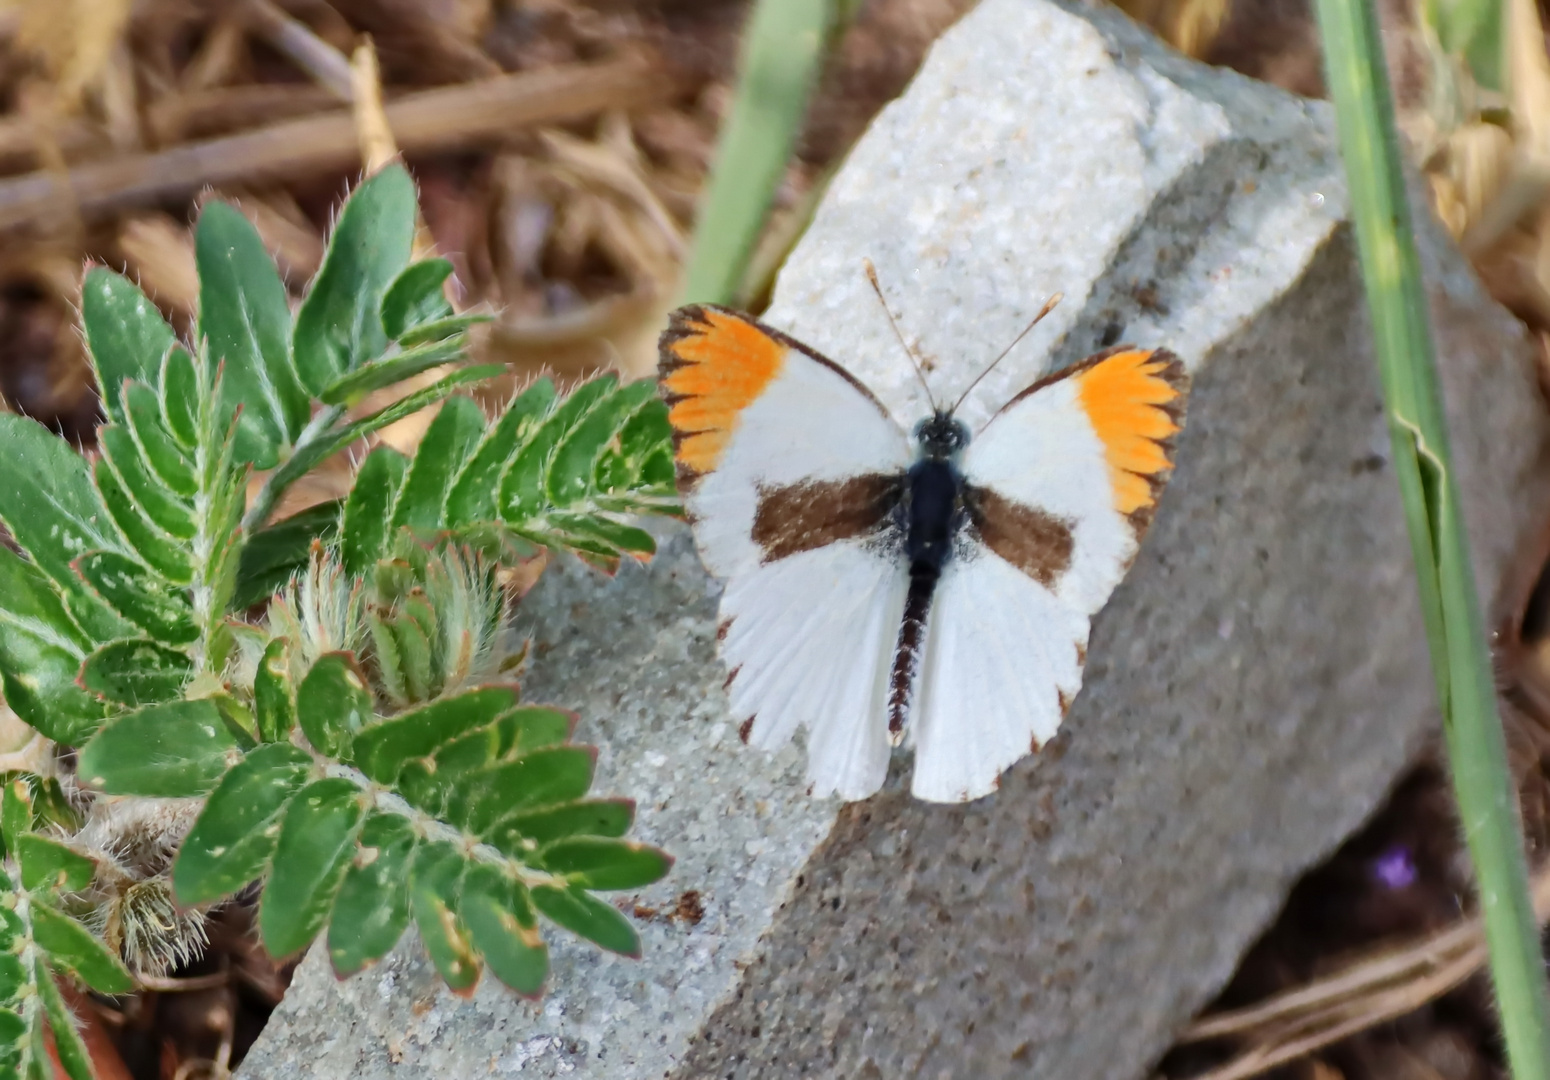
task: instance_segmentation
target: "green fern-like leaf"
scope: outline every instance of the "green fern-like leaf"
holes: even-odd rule
[[[59,841],[36,830],[48,820],[35,805],[28,779],[15,778],[0,793],[0,835],[5,843],[0,864],[0,1075],[51,1078],[48,1049],[50,1035],[65,1073],[73,1080],[91,1080],[90,1059],[56,980],[75,978],[101,994],[124,994],[135,988],[132,977],[112,951],[69,912],[68,898],[90,886],[96,869],[92,860]]]
[[[656,550],[651,535],[628,519],[639,514],[677,514],[669,425],[651,380],[620,386],[616,376],[604,375],[560,398],[550,380],[540,379],[519,394],[493,419],[487,419],[471,399],[449,398],[412,457],[380,446],[366,458],[343,508],[338,540],[347,572],[364,574],[385,552],[400,529],[426,538],[443,532],[476,540],[498,535],[572,553],[611,573],[624,555],[645,560]]]
[[[634,816],[628,801],[589,798],[594,751],[570,744],[574,715],[520,702],[505,672],[526,653],[512,635],[508,571],[545,547],[572,551],[608,570],[654,546],[631,516],[675,511],[668,425],[650,384],[598,379],[561,398],[546,380],[532,385],[493,420],[455,389],[501,369],[459,366],[475,314],[455,314],[445,297],[446,260],[409,261],[415,202],[408,174],[394,167],[361,184],[343,209],[317,279],[292,319],[285,291],[252,226],[231,207],[207,206],[195,234],[201,293],[197,348],[180,340],[136,285],[101,267],[86,274],[81,317],[107,415],[93,462],[30,419],[0,413],[0,517],[16,547],[0,546],[0,687],[14,712],[50,739],[74,747],[79,790],[205,802],[173,865],[127,868],[88,832],[108,815],[77,822],[57,783],[32,777],[0,794],[0,1075],[44,1076],[47,1033],[70,1077],[91,1072],[57,979],[70,977],[110,995],[133,989],[128,970],[162,970],[198,946],[202,906],[265,878],[259,929],[272,952],[293,953],[326,928],[331,956],[342,973],[379,959],[413,920],[449,987],[469,990],[484,966],[522,993],[537,993],[548,969],[540,916],[620,953],[639,949],[632,927],[594,891],[640,886],[666,873],[668,856],[622,839]],[[395,420],[445,402],[413,457],[380,447],[365,458],[349,497],[270,524],[270,512],[290,485],[331,454]],[[346,419],[366,394],[443,364],[450,372],[375,414]],[[251,506],[244,506],[253,469],[270,470]]]
[[[80,755],[82,779],[106,792],[164,796],[208,795],[204,810],[180,849],[172,879],[180,903],[194,905],[220,899],[258,878],[267,878],[259,924],[266,947],[278,957],[296,953],[327,926],[329,954],[341,976],[381,958],[413,920],[449,987],[470,990],[482,962],[514,990],[538,994],[547,968],[538,914],[608,949],[636,956],[640,942],[627,920],[592,892],[641,887],[665,875],[671,859],[657,849],[620,839],[634,816],[628,801],[588,799],[596,751],[569,742],[575,716],[552,707],[523,704],[513,684],[478,685],[390,716],[379,715],[370,682],[356,655],[337,652],[322,655],[296,684],[280,662],[266,664],[266,697],[283,704],[259,710],[293,716],[306,745],[292,738],[251,744],[206,701],[154,706],[111,720]],[[290,729],[285,722],[266,725],[271,736]]]

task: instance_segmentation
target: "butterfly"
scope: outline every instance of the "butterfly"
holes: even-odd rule
[[[724,583],[718,632],[731,712],[746,743],[772,752],[805,727],[811,793],[857,800],[874,794],[886,780],[892,745],[914,746],[913,795],[934,802],[965,802],[995,791],[1001,773],[1053,737],[1081,684],[1089,625],[1132,563],[1172,467],[1172,445],[1182,426],[1188,379],[1181,361],[1166,349],[1110,348],[1027,386],[974,433],[949,409],[935,405],[907,434],[866,386],[834,362],[786,334],[729,309],[704,303],[675,310],[660,341],[659,389],[668,406],[680,492],[704,566]]]

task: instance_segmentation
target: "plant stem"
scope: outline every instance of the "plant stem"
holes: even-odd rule
[[[245,533],[250,533],[263,526],[286,489],[315,464],[305,452],[315,443],[325,439],[331,434],[334,425],[345,411],[343,406],[328,406],[319,411],[298,436],[289,460],[278,467],[268,477],[243,518],[242,527]],[[299,461],[307,463],[301,468],[290,467]]]
[[[1335,104],[1394,455],[1409,530],[1462,827],[1476,873],[1480,908],[1510,1065],[1516,1080],[1550,1079],[1550,1009],[1547,1005],[1544,960],[1530,898],[1514,789],[1496,705],[1494,682],[1450,457],[1426,305],[1395,128],[1385,61],[1371,0],[1316,0],[1316,12],[1324,43],[1328,84]]]
[[[697,227],[687,275],[685,301],[727,303],[735,297],[804,118],[826,40],[837,13],[835,0],[758,0],[744,36],[736,96],[719,144]]]

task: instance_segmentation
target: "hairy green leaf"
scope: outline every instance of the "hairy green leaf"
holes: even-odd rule
[[[124,399],[129,421],[128,427],[141,454],[155,475],[174,493],[185,498],[192,498],[198,490],[192,461],[164,426],[160,399],[154,390],[141,383],[130,383],[125,386]]]
[[[467,397],[455,396],[446,400],[437,416],[427,430],[415,455],[395,506],[392,521],[394,527],[406,527],[422,533],[432,533],[443,526],[446,495],[455,474],[463,465],[484,432],[485,422],[483,414],[477,403]]]
[[[352,759],[367,776],[381,783],[392,784],[408,759],[427,756],[465,732],[491,723],[516,705],[516,690],[506,687],[491,687],[460,694],[378,722],[357,732],[352,747]]]
[[[35,979],[49,1028],[53,1036],[55,1054],[66,1075],[72,1080],[95,1080],[91,1057],[77,1027],[76,1019],[65,1002],[54,979],[40,959],[35,962]]]
[[[578,836],[558,840],[545,847],[541,853],[542,865],[551,872],[565,876],[573,883],[588,889],[601,891],[636,888],[653,883],[666,875],[672,864],[671,858],[657,848],[634,842],[591,836]]]
[[[374,813],[366,819],[359,837],[360,848],[351,862],[338,893],[328,931],[328,951],[335,971],[341,978],[384,956],[401,937],[410,919],[408,892],[409,869],[418,840],[409,820],[395,814]]]
[[[7,1008],[0,1008],[0,1065],[13,1069],[19,1061],[18,1049],[26,1030],[26,1024],[18,1014]],[[6,958],[19,969],[20,963],[17,957]],[[8,1000],[11,994],[0,994],[0,1000]],[[2,988],[7,980],[0,980]],[[16,980],[19,984],[21,979]]]
[[[357,489],[359,543],[347,543],[349,563],[356,572],[365,572],[368,556],[380,558],[390,533],[379,526],[380,507],[399,486],[392,524],[409,526],[422,536],[446,529],[504,561],[510,554],[504,544],[525,542],[571,551],[611,573],[624,553],[645,560],[656,550],[651,534],[616,517],[621,514],[675,513],[670,426],[650,380],[619,387],[613,375],[586,384],[559,402],[551,382],[541,379],[515,398],[494,422],[487,425],[473,405],[449,402],[412,460],[407,478],[400,482],[384,461],[364,470]]]
[[[617,909],[591,896],[581,886],[573,885],[564,889],[541,884],[531,890],[532,904],[544,915],[559,925],[607,950],[636,959],[640,954],[640,939],[634,928]]]
[[[446,318],[454,312],[445,295],[444,284],[453,272],[452,262],[442,258],[431,258],[411,264],[395,279],[384,295],[381,308],[382,322],[388,337],[396,340],[409,330],[422,324]]]
[[[273,859],[270,877],[260,902],[259,924],[264,943],[271,955],[281,959],[299,951],[309,943],[323,925],[348,868],[363,816],[360,790],[346,778],[329,778],[313,781],[293,796],[286,808]]]
[[[462,794],[467,810],[459,822],[469,831],[482,836],[507,815],[552,803],[573,801],[585,795],[591,783],[596,759],[596,748],[570,745],[537,750],[468,778]]]
[[[49,956],[51,962],[74,972],[93,989],[104,994],[122,994],[130,992],[134,986],[132,978],[115,955],[94,935],[74,919],[40,902],[35,893],[30,911],[34,938]]]
[[[77,892],[86,888],[94,878],[95,864],[92,859],[55,840],[33,833],[22,833],[16,837],[16,856],[20,866],[22,887],[28,890],[44,889],[63,892]]]
[[[6,949],[0,952],[0,1003],[14,1003],[19,996],[23,987],[29,984],[26,970],[17,954],[13,950],[16,944],[14,939],[6,942]],[[5,1044],[0,1040],[0,1061],[4,1061]],[[15,916],[8,912],[9,919],[16,920]],[[8,880],[5,891],[10,892]],[[0,1017],[0,1026],[5,1022]]]
[[[501,718],[497,726],[502,740],[496,755],[501,758],[560,744],[569,740],[573,734],[579,719],[576,713],[541,705],[527,705],[514,710]]]
[[[133,558],[117,552],[99,551],[87,553],[75,561],[77,572],[118,614],[159,640],[175,644],[188,644],[198,639],[199,632],[194,620],[191,602],[185,590],[169,588],[161,577]]]
[[[167,350],[162,366],[160,382],[162,417],[167,429],[183,447],[192,451],[197,445],[197,431],[199,404],[199,375],[193,359],[180,345]]]
[[[191,504],[166,486],[160,478],[152,474],[132,433],[125,427],[114,424],[98,429],[99,443],[116,476],[136,507],[149,523],[169,536],[185,541],[194,538],[196,527]]]
[[[432,696],[434,663],[432,635],[434,627],[415,617],[413,612],[405,611],[389,621],[373,619],[374,639],[382,641],[386,633],[392,636],[391,654],[397,666],[389,681],[390,686],[395,687],[402,700],[414,702],[423,701]],[[384,649],[379,652],[379,660],[384,659],[389,653]]]
[[[276,638],[267,645],[255,675],[254,686],[254,707],[258,736],[264,742],[279,742],[288,739],[296,720],[296,691],[289,672],[290,642],[284,638]]]
[[[53,585],[37,567],[0,545],[0,676],[3,680],[5,701],[22,719],[49,738],[66,745],[77,745],[98,726],[104,713],[102,705],[79,687],[76,678],[91,641],[73,622]]]
[[[0,834],[7,852],[13,853],[17,850],[19,838],[31,830],[33,819],[31,791],[27,780],[19,778],[6,783],[0,797]]]
[[[509,987],[526,996],[535,997],[541,993],[548,969],[548,956],[524,887],[488,864],[474,864],[465,871],[459,902],[459,914],[466,925],[474,945],[496,977]]]
[[[453,527],[496,519],[496,488],[502,472],[517,450],[531,439],[553,407],[557,394],[553,383],[546,377],[534,382],[512,400],[494,424],[490,425],[482,441],[456,478],[446,500],[446,522]]]
[[[192,558],[187,546],[153,524],[136,503],[105,457],[95,463],[94,478],[107,514],[135,553],[170,582],[181,585],[191,584],[194,577]],[[96,546],[106,549],[123,550],[124,544],[114,543]],[[125,636],[123,631],[106,637]]]
[[[655,542],[652,536],[643,529],[597,515],[555,513],[548,516],[547,523],[552,534],[560,538],[563,545],[585,550],[588,542],[604,545],[605,549],[613,549],[640,557],[648,557],[655,553]]]
[[[408,468],[408,459],[394,448],[382,444],[368,454],[356,475],[352,489],[344,504],[340,543],[341,560],[347,573],[357,576],[365,574],[385,552],[392,510]]]
[[[58,778],[30,776],[25,781],[31,788],[32,805],[31,809],[32,829],[41,831],[56,827],[67,832],[76,832],[83,823],[82,816],[66,795]]]
[[[585,415],[557,446],[546,480],[547,493],[552,503],[562,506],[570,505],[593,493],[596,467],[604,451],[630,417],[657,398],[655,380],[644,379],[620,388],[603,399]]]
[[[384,293],[409,262],[416,216],[414,183],[401,165],[384,168],[356,188],[345,205],[331,237],[321,269],[297,315],[293,336],[293,354],[297,372],[304,386],[316,396],[333,380],[382,354],[388,342],[379,311]]]
[[[236,587],[230,606],[239,611],[270,598],[298,571],[307,565],[314,540],[328,544],[338,532],[342,503],[336,499],[312,506],[251,534],[241,552]]]
[[[509,523],[525,521],[549,508],[545,477],[557,448],[588,413],[617,387],[617,377],[610,374],[590,381],[574,391],[557,406],[509,465],[501,480],[499,503],[499,515]]]
[[[121,639],[98,647],[84,662],[80,677],[82,687],[107,702],[130,707],[175,701],[194,672],[193,660],[183,651],[146,639]]]
[[[109,720],[81,751],[77,771],[85,784],[109,793],[162,797],[187,797],[203,795],[217,785],[239,743],[211,699],[198,699],[149,706]]]
[[[580,835],[604,837],[620,837],[626,833],[633,822],[635,807],[631,800],[582,800],[506,817],[487,835],[488,843],[510,857],[527,859],[540,846],[559,839]]]
[[[68,608],[88,634],[98,641],[124,635],[128,627],[88,590],[71,568],[72,559],[92,549],[122,550],[121,542],[109,524],[83,458],[63,440],[30,419],[11,414],[0,414],[0,465],[8,479],[0,488],[0,516],[19,547],[55,582],[65,597]]]
[[[291,318],[285,289],[257,231],[240,211],[226,203],[212,202],[204,206],[196,232],[195,249],[201,287],[200,332],[208,340],[211,362],[225,362],[221,399],[228,408],[242,405],[235,447],[235,459],[265,470],[277,464],[281,448],[290,446],[310,419],[310,397],[298,380],[290,358]]]
[[[347,758],[353,736],[374,719],[371,695],[350,653],[325,654],[316,661],[299,687],[297,701],[297,717],[303,732],[318,751],[334,758]]]
[[[472,771],[517,757],[530,751],[567,742],[574,729],[577,718],[575,714],[545,706],[521,706],[503,714],[493,723],[452,739],[434,752],[434,771],[440,775]]]
[[[671,488],[675,481],[672,453],[672,431],[665,404],[654,398],[641,403],[620,428],[617,439],[605,445],[595,465],[594,480],[597,491],[606,496],[628,495],[635,488]],[[650,385],[650,379],[622,388],[621,393],[642,385]]]
[[[209,797],[198,818],[180,848],[173,869],[173,886],[180,903],[190,906],[209,902],[236,891],[261,875],[275,849],[280,830],[280,817],[290,800],[310,777],[314,765],[308,753],[288,743],[273,743],[255,749],[229,771]]]
[[[121,275],[99,266],[87,272],[82,289],[81,311],[83,326],[108,417],[118,423],[128,423],[122,401],[122,389],[127,379],[156,386],[164,357],[177,341],[172,329],[140,289]]]
[[[399,340],[399,344],[406,349],[430,342],[445,340],[464,333],[472,326],[492,322],[494,317],[489,313],[468,312],[422,323],[404,331]]]
[[[469,938],[467,927],[457,913],[461,881],[467,864],[461,852],[447,841],[422,842],[415,851],[411,866],[409,890],[411,911],[427,951],[449,989],[462,996],[470,995],[478,979],[481,964]]]
[[[379,411],[359,420],[337,428],[299,448],[292,458],[279,468],[270,480],[282,490],[326,458],[374,432],[417,412],[446,397],[462,385],[481,381],[502,373],[504,369],[501,365],[485,364],[456,369],[430,385],[412,393]]]
[[[373,391],[396,384],[432,368],[454,361],[464,354],[464,342],[460,339],[425,344],[408,350],[389,354],[382,359],[370,362],[333,380],[319,395],[320,400],[329,405],[356,405]]]

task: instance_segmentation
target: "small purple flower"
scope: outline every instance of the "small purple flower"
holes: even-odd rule
[[[1379,856],[1372,865],[1372,872],[1377,881],[1385,887],[1392,890],[1407,888],[1417,881],[1418,871],[1410,849],[1404,845],[1396,845]]]

